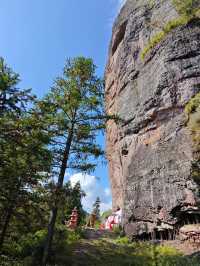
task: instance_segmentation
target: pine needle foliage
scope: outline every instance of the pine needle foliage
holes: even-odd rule
[[[96,166],[98,157],[103,156],[104,152],[96,142],[98,133],[104,130],[106,122],[109,117],[105,114],[104,107],[104,82],[95,75],[96,67],[93,63],[92,59],[81,57],[71,59],[67,59],[62,76],[57,78],[54,83],[50,92],[43,100],[38,103],[38,113],[43,124],[51,139],[49,145],[53,159],[51,175],[57,183],[53,192],[52,190],[52,197],[55,199],[52,208],[45,251],[42,265],[46,265],[52,241],[57,215],[59,208],[60,196],[63,186],[64,178],[67,171],[78,171],[88,173],[94,170]]]

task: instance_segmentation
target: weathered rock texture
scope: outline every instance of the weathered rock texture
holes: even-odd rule
[[[155,228],[159,230],[172,229],[180,223],[181,225],[188,222],[192,223],[199,219],[199,185],[191,178],[192,166],[194,157],[191,133],[187,126],[187,117],[184,111],[185,104],[200,90],[200,21],[194,21],[187,26],[179,27],[174,30],[141,61],[140,55],[142,50],[150,38],[168,21],[178,16],[170,0],[155,1],[155,7],[150,7],[148,0],[127,0],[114,24],[112,40],[110,45],[108,62],[106,70],[106,106],[109,114],[118,114],[124,121],[117,123],[110,121],[107,125],[107,155],[109,162],[109,167],[113,199],[113,207],[120,205],[123,209],[124,223],[126,231],[131,234],[140,234],[153,232]]]

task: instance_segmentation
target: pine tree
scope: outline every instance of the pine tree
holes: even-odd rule
[[[42,125],[38,123],[38,120],[28,107],[35,99],[29,90],[22,90],[16,87],[19,81],[19,75],[15,73],[7,66],[2,58],[0,60],[0,123],[0,185],[0,210],[1,214],[0,219],[0,248],[1,248],[5,239],[6,233],[12,217],[17,212],[17,208],[25,205],[32,196],[31,189],[37,185],[38,181],[43,178],[40,173],[43,171],[48,171],[50,164],[50,154],[47,148],[48,140],[48,136],[42,129]]]
[[[38,113],[43,121],[43,125],[46,126],[51,137],[51,151],[53,155],[52,176],[57,179],[57,183],[56,188],[52,191],[54,200],[54,206],[52,207],[48,229],[48,235],[45,248],[43,260],[43,265],[46,265],[51,247],[57,215],[59,208],[60,195],[63,187],[64,178],[67,169],[71,169],[85,172],[89,172],[94,170],[97,162],[96,161],[98,157],[104,154],[101,148],[96,142],[97,133],[105,128],[106,119],[111,118],[105,115],[103,107],[104,100],[103,81],[95,76],[95,66],[92,60],[81,57],[67,60],[62,77],[57,78],[50,92],[38,105]]]
[[[100,204],[101,202],[99,197],[97,197],[95,203],[93,205],[93,213],[96,215],[97,219],[100,219]]]
[[[60,218],[58,213],[58,218],[62,221],[69,221],[72,211],[76,206],[78,213],[78,225],[80,225],[80,223],[83,223],[86,215],[85,211],[83,209],[82,202],[82,198],[86,196],[85,192],[81,189],[80,182],[78,182],[73,186],[72,186],[70,181],[63,186],[64,195],[63,193],[63,199],[60,206]]]
[[[31,93],[31,89],[25,90],[23,90],[17,87],[17,86],[20,81],[20,79],[19,74],[15,73],[10,67],[9,68],[2,57],[0,57],[0,117],[1,117],[6,114],[19,114],[26,110],[26,106],[28,102],[32,101],[36,98]]]

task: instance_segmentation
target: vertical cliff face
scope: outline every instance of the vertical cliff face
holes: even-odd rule
[[[107,157],[109,161],[109,167],[113,199],[113,207],[120,205],[123,209],[124,223],[127,233],[138,235],[151,233],[155,230],[173,229],[176,225],[197,222],[199,218],[199,185],[191,176],[194,159],[194,146],[190,130],[187,126],[188,118],[184,111],[185,106],[192,97],[200,91],[200,21],[194,21],[185,26],[178,27],[172,31],[142,59],[140,55],[150,38],[166,23],[178,15],[170,0],[155,1],[153,6],[149,5],[149,0],[127,0],[114,25],[112,38],[109,51],[109,57],[106,72],[106,109],[111,114],[118,114],[122,120],[118,124],[111,120],[107,125]]]

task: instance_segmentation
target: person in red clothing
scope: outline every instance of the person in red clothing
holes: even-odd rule
[[[115,212],[113,214],[108,217],[107,218],[105,224],[105,229],[107,229],[112,230],[114,225],[121,225],[122,217],[122,211],[120,207],[117,207]]]

